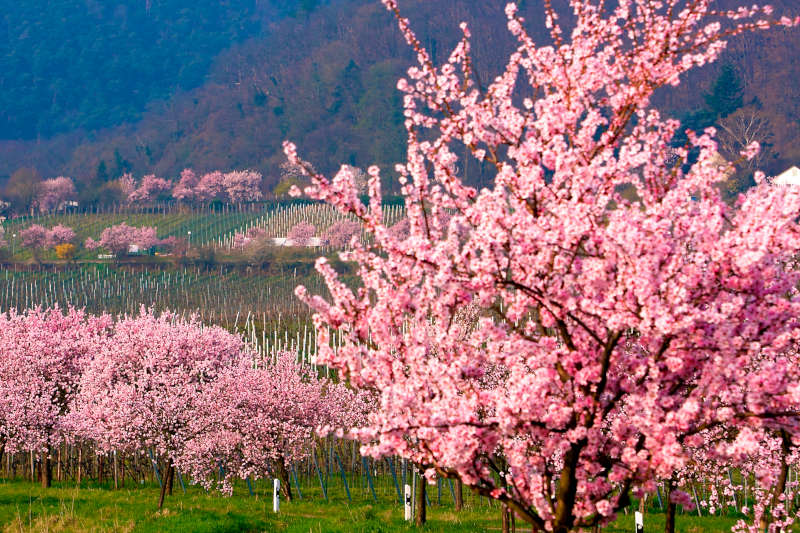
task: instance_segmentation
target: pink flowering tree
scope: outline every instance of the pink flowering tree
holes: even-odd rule
[[[115,323],[112,337],[88,364],[82,376],[73,409],[73,421],[79,434],[93,441],[102,450],[134,451],[153,447],[167,464],[159,504],[161,508],[176,463],[181,463],[192,442],[206,432],[213,420],[198,417],[216,380],[230,368],[242,363],[243,340],[221,328],[204,326],[194,317],[188,320],[167,312],[160,314],[143,310],[139,316],[122,318]]]
[[[172,189],[172,183],[167,179],[159,178],[152,174],[143,177],[138,187],[127,195],[127,201],[130,203],[147,203],[156,201],[161,196],[168,192]]]
[[[197,199],[197,194],[196,188],[200,181],[200,177],[192,170],[187,168],[183,170],[179,181],[174,187],[172,191],[172,195],[178,202],[191,202]]]
[[[38,224],[34,224],[20,232],[20,236],[23,248],[31,250],[34,260],[38,262],[41,261],[41,252],[50,246],[50,233],[48,229]]]
[[[51,228],[48,237],[50,247],[54,247],[63,244],[67,244],[72,242],[76,239],[76,234],[72,228],[61,224],[59,224]]]
[[[218,171],[208,173],[204,174],[196,186],[195,197],[198,201],[208,202],[222,198],[225,189],[224,182],[224,174]]]
[[[38,186],[38,190],[35,202],[39,210],[45,212],[53,211],[61,206],[66,201],[72,199],[76,196],[76,192],[72,178],[61,176],[55,178],[42,181]]]
[[[120,224],[105,228],[101,234],[99,240],[88,238],[85,243],[85,247],[88,249],[104,248],[110,252],[118,256],[122,256],[127,254],[131,246],[137,246],[138,248],[146,250],[154,247],[161,243],[157,236],[157,229],[153,227],[133,227],[121,222]]]
[[[343,248],[348,247],[353,237],[357,237],[361,232],[361,223],[351,220],[340,220],[333,224],[327,229],[322,238],[325,243],[336,248]]]
[[[306,222],[300,222],[291,228],[287,236],[295,246],[306,246],[316,234],[316,229],[314,225]]]
[[[8,452],[25,451],[41,455],[43,486],[49,486],[51,481],[50,460],[51,450],[70,436],[68,420],[70,404],[76,393],[82,365],[104,347],[110,322],[108,316],[94,317],[73,309],[63,312],[59,309],[44,310],[37,308],[20,314],[13,310],[0,316],[0,421],[0,452],[4,447]]]
[[[265,238],[267,233],[265,229],[254,225],[245,232],[237,232],[234,234],[232,248],[242,250],[249,245],[254,242]]]
[[[222,184],[228,200],[233,203],[250,202],[258,200],[262,198],[261,186],[262,182],[262,177],[260,173],[252,170],[245,170],[241,171],[234,171],[224,174]]]
[[[260,478],[271,472],[280,477],[285,498],[292,500],[289,465],[309,457],[313,449],[315,429],[328,423],[328,412],[344,409],[333,409],[327,405],[327,400],[337,401],[342,396],[328,392],[340,386],[312,375],[310,366],[299,364],[295,353],[279,352],[274,361],[255,368],[250,360],[230,369],[216,381],[205,395],[205,409],[195,418],[202,431],[197,431],[198,438],[187,444],[188,452],[182,455],[181,469],[191,473],[196,481],[209,488],[214,484],[214,477],[223,465],[225,474],[220,489],[230,493],[232,479],[249,477]]]
[[[397,86],[404,93],[409,160],[398,168],[409,224],[408,239],[397,239],[383,223],[379,169],[369,168],[369,203],[362,203],[350,173],[340,172],[331,180],[310,171],[312,185],[305,192],[359,218],[375,240],[340,255],[359,264],[361,283],[357,291],[344,284],[323,258],[316,263],[331,292],[329,302],[298,287],[298,295],[315,309],[320,362],[337,367],[354,387],[377,389],[379,409],[357,434],[370,455],[398,454],[420,464],[429,478],[447,475],[504,504],[539,530],[562,533],[607,523],[627,504],[632,491],[655,491],[655,479],[666,479],[688,462],[701,432],[718,427],[739,430],[768,420],[793,434],[799,368],[789,350],[800,334],[800,273],[792,267],[800,249],[800,190],[760,184],[742,195],[735,206],[725,204],[717,187],[729,169],[718,164],[713,130],[688,134],[688,144],[674,151],[669,147],[680,123],[662,117],[649,103],[656,88],[677,84],[686,70],[717,60],[728,36],[776,25],[795,26],[798,20],[771,18],[771,9],[755,7],[726,12],[713,11],[710,0],[623,1],[612,7],[593,0],[573,0],[569,27],[564,27],[548,2],[544,17],[553,45],[536,46],[512,3],[507,6],[508,27],[519,42],[504,71],[483,92],[473,78],[468,29],[444,66],[436,67],[391,0],[384,0],[420,61]],[[494,185],[477,191],[456,174],[459,142],[474,157],[496,170]],[[465,336],[453,317],[467,304],[478,308],[476,324]],[[346,340],[338,350],[328,349],[328,326],[340,330]],[[292,144],[284,146],[290,162],[303,165]],[[759,147],[750,145],[742,156],[751,159]],[[686,167],[690,150],[700,155]]]

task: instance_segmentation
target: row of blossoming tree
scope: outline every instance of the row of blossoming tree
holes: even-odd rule
[[[42,485],[50,485],[52,455],[64,443],[90,443],[98,454],[154,451],[166,466],[159,505],[163,505],[164,497],[177,468],[202,485],[230,491],[233,478],[262,477],[273,471],[281,477],[285,494],[291,498],[288,465],[306,458],[312,452],[316,428],[356,426],[366,407],[362,396],[339,384],[311,375],[308,367],[297,363],[295,354],[283,351],[267,362],[248,349],[238,335],[166,312],[159,315],[143,309],[138,316],[93,316],[71,308],[65,313],[58,309],[38,309],[0,314],[0,453],[29,452],[40,456]],[[224,464],[224,475],[214,477]]]
[[[718,11],[710,0],[571,0],[568,18],[545,1],[544,23],[550,31],[550,43],[536,45],[512,2],[506,8],[509,29],[519,41],[501,75],[483,88],[474,75],[468,27],[444,66],[436,67],[393,0],[384,0],[419,61],[397,85],[404,95],[409,160],[397,166],[405,202],[408,232],[390,231],[382,221],[380,170],[369,168],[369,202],[363,203],[347,170],[328,180],[299,158],[293,144],[284,145],[290,161],[305,168],[313,183],[304,192],[360,219],[371,238],[341,255],[359,265],[360,287],[347,287],[323,258],[316,266],[327,282],[331,300],[296,291],[316,311],[321,361],[341,370],[354,386],[380,391],[379,408],[357,434],[367,454],[399,454],[421,465],[429,479],[440,476],[458,479],[479,493],[499,501],[539,531],[563,533],[606,524],[637,495],[652,493],[664,482],[668,492],[667,531],[674,529],[674,504],[688,502],[690,495],[678,487],[701,470],[727,472],[732,468],[755,478],[759,499],[738,531],[786,531],[798,509],[787,479],[800,445],[800,368],[797,343],[800,336],[800,272],[795,261],[800,253],[800,189],[770,186],[757,174],[758,184],[727,206],[717,189],[731,167],[718,164],[713,130],[689,133],[685,146],[672,145],[680,123],[661,116],[650,101],[657,88],[678,84],[685,72],[718,59],[729,37],[754,30],[797,26],[799,19],[775,18],[767,6]],[[464,183],[456,171],[463,150],[497,172],[493,185],[479,190]],[[327,349],[327,326],[339,330],[347,340],[339,350]],[[465,306],[475,306],[475,323],[467,329],[456,317]],[[752,159],[759,147],[752,144],[741,156]]]
[[[259,172],[251,170],[237,170],[225,173],[216,171],[200,174],[191,169],[184,169],[176,182],[152,174],[146,175],[138,180],[128,173],[119,178],[116,182],[121,194],[129,204],[147,204],[160,200],[172,199],[181,203],[200,204],[216,201],[239,203],[256,201],[262,198],[262,176]],[[78,198],[74,182],[70,177],[59,176],[39,182],[33,204],[40,212],[49,212],[65,208],[69,202]]]

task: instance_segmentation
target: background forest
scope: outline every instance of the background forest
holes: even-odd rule
[[[111,201],[103,186],[126,172],[176,178],[184,167],[200,170],[252,168],[265,174],[265,193],[272,190],[280,179],[281,141],[290,138],[321,171],[330,172],[343,162],[362,167],[375,163],[387,169],[404,158],[405,143],[401,99],[395,83],[413,59],[389,13],[375,0],[280,1],[276,0],[124,0],[108,4],[92,0],[26,1],[0,0],[0,11],[6,32],[0,40],[0,186],[7,186],[6,199],[37,180],[63,174],[75,178],[83,203]],[[693,129],[718,125],[723,157],[756,139],[766,146],[757,164],[774,175],[800,160],[800,149],[795,142],[800,128],[800,89],[796,83],[800,69],[795,51],[800,45],[798,32],[777,31],[733,39],[721,62],[693,73],[685,83],[656,95],[659,107]],[[514,43],[501,14],[506,0],[479,2],[468,0],[406,1],[401,6],[438,63],[445,60],[460,33],[451,20],[467,20],[474,34],[476,66],[480,80],[491,81]],[[541,13],[541,0],[523,0],[520,7],[534,36],[546,43],[544,24],[534,14]],[[748,186],[750,169],[745,168],[729,183],[732,192]],[[485,180],[480,168],[464,168],[469,182]],[[792,0],[775,0],[776,10],[788,12],[797,6]],[[733,1],[718,0],[721,9]]]

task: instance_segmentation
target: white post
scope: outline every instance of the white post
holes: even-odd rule
[[[404,520],[408,521],[412,520],[412,498],[411,487],[407,482],[404,486]]]
[[[280,506],[280,480],[275,477],[273,485],[273,512],[278,514]]]
[[[637,511],[635,513],[635,533],[644,533],[644,530],[643,515],[641,512]]]

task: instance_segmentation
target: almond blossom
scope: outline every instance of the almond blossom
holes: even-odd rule
[[[396,453],[421,465],[430,479],[437,475],[457,478],[481,494],[499,500],[539,530],[562,533],[611,522],[634,491],[655,491],[655,479],[667,479],[690,463],[699,436],[715,427],[736,431],[767,422],[794,435],[800,369],[791,353],[800,333],[800,273],[792,267],[800,249],[800,190],[760,184],[742,195],[735,206],[725,204],[717,187],[729,169],[716,161],[715,131],[689,132],[686,147],[670,147],[680,123],[664,117],[649,103],[656,88],[678,84],[686,71],[717,60],[729,36],[778,25],[796,26],[798,19],[772,19],[769,9],[756,6],[730,12],[714,11],[711,0],[624,0],[609,6],[599,0],[571,0],[571,22],[563,24],[549,1],[544,15],[551,43],[535,45],[513,3],[507,6],[508,29],[519,41],[504,71],[483,91],[473,79],[469,27],[445,64],[437,68],[392,0],[384,0],[419,62],[397,86],[403,92],[408,140],[408,162],[397,166],[408,219],[408,235],[401,238],[383,224],[379,169],[369,168],[369,202],[363,204],[349,176],[342,172],[330,180],[311,171],[288,142],[284,148],[291,163],[303,165],[313,182],[304,192],[360,219],[374,239],[340,255],[359,266],[359,288],[347,286],[323,257],[316,264],[328,285],[330,301],[298,288],[297,295],[315,309],[320,362],[339,369],[353,386],[379,391],[378,409],[358,433],[364,452],[377,456]],[[479,190],[464,183],[457,173],[459,146],[496,171],[493,185]],[[465,334],[455,317],[466,305],[478,308],[476,324]],[[346,341],[335,350],[329,348],[328,327],[340,330]],[[689,166],[689,152],[700,154]]]

